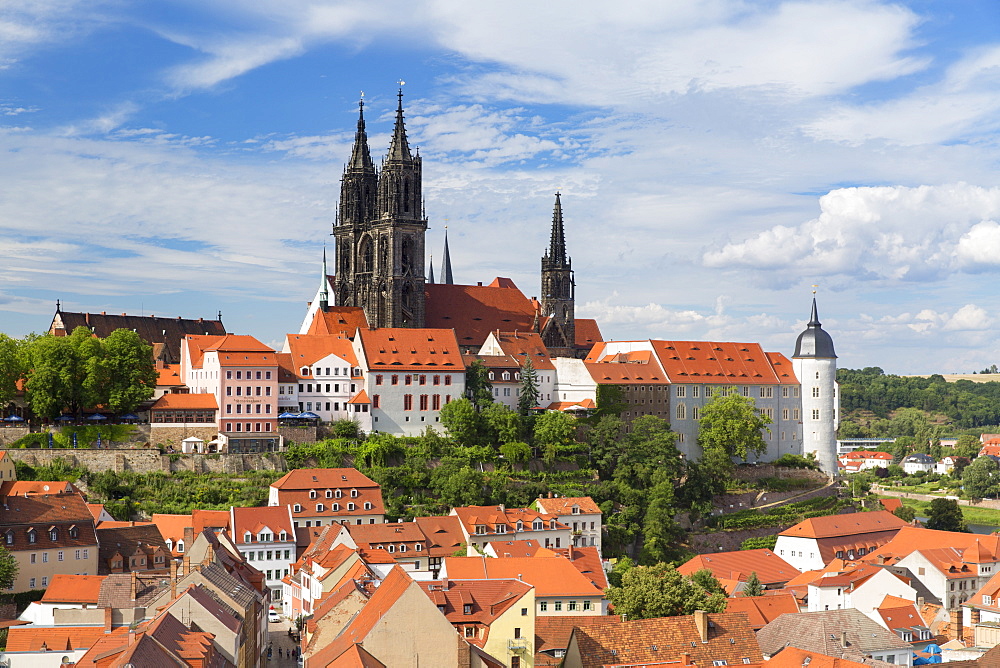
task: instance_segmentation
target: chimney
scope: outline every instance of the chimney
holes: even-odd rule
[[[950,618],[952,634],[955,639],[962,641],[963,637],[963,622],[962,609],[950,611]]]
[[[841,643],[842,647],[846,648],[849,644],[846,631],[842,631],[841,634]]]
[[[171,599],[176,598],[176,588],[178,576],[177,569],[177,564],[176,560],[172,559],[170,561],[170,585]]]
[[[209,542],[206,546],[206,550],[204,559],[202,561],[202,566],[207,566],[214,562],[215,554],[213,545]]]
[[[113,609],[110,607],[106,607],[104,610],[104,629],[105,633],[110,633],[112,629],[112,617]]]
[[[480,282],[477,282],[477,286],[482,287],[483,284],[482,281],[478,281]]]
[[[134,629],[130,629],[128,633],[128,646],[131,647],[135,642],[136,638],[136,634]]]
[[[702,642],[707,644],[708,640],[708,634],[709,626],[708,613],[703,610],[696,610],[693,615],[694,621]]]
[[[918,608],[922,607],[925,603],[925,599],[922,597],[917,597],[916,601],[916,605]]]
[[[681,666],[689,666],[694,665],[691,660],[691,655],[686,652],[681,654]]]
[[[130,599],[134,602],[137,598],[137,574],[134,570],[129,574],[131,575],[130,582]]]

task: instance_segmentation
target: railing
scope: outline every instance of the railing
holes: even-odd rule
[[[525,652],[529,650],[528,641],[526,638],[520,638],[516,639],[508,639],[508,647],[509,651],[518,652]]]

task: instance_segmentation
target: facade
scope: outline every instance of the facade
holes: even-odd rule
[[[296,559],[296,537],[290,507],[286,505],[242,508],[231,507],[229,524],[233,542],[245,560],[264,574],[266,585],[271,591],[271,599],[276,605],[280,603],[282,596],[282,578],[289,575],[291,565]]]
[[[256,452],[277,450],[281,444],[277,431],[277,390],[278,368],[277,353],[251,336],[239,335],[226,335],[221,337],[188,335],[181,342],[181,376],[192,394],[212,394],[219,408],[217,429],[227,439],[229,452]]]
[[[890,453],[878,451],[857,450],[840,455],[838,459],[840,470],[846,473],[853,473],[880,468],[886,468],[892,464],[893,457]]]
[[[558,520],[556,516],[522,508],[508,509],[503,506],[469,506],[452,509],[450,514],[459,518],[466,543],[476,548],[482,547],[493,541],[516,541],[533,540],[546,548],[559,548],[572,546],[573,537],[569,527]]]
[[[822,471],[832,476],[837,472],[837,448],[836,433],[839,423],[839,397],[836,379],[836,355],[832,338],[822,327],[818,317],[815,297],[812,303],[811,315],[806,329],[798,337],[793,358],[795,373],[802,385],[802,446],[804,454],[814,453]]]
[[[904,521],[885,511],[877,511],[836,515],[807,519],[784,531],[778,535],[774,550],[777,555],[800,571],[820,570],[835,559],[855,560],[874,553],[893,539],[901,529],[907,526]]]
[[[359,331],[353,342],[355,354],[365,379],[366,396],[370,399],[372,420],[371,425],[374,431],[415,436],[421,434],[430,426],[440,430],[440,409],[454,399],[461,398],[465,391],[465,365],[453,330],[444,329],[377,328]]]
[[[921,471],[926,472],[933,472],[937,462],[933,457],[923,453],[915,453],[905,457],[902,461],[902,467],[907,474],[911,475]]]
[[[383,523],[384,519],[384,506],[380,486],[369,478],[354,469],[344,468],[340,469],[295,469],[270,485],[268,506],[290,506],[295,528],[328,525],[336,523],[367,524]]]
[[[572,542],[574,547],[595,547],[600,555],[602,544],[602,512],[591,497],[558,497],[548,498],[540,497],[535,501],[534,506],[538,511],[547,515],[553,515],[563,524],[570,528],[572,535]]]
[[[905,578],[887,569],[868,564],[825,572],[808,585],[808,612],[853,608],[859,610],[874,621],[879,622],[880,618],[877,611],[887,594],[910,602],[915,601],[917,597],[916,591]]]
[[[281,356],[283,362],[287,361],[288,369],[293,376],[291,388],[283,381],[278,388],[279,405],[283,411],[312,412],[325,421],[335,421],[344,419],[356,421],[363,432],[370,432],[372,428],[369,402],[359,400],[364,391],[364,380],[356,359],[351,341],[345,337],[330,335],[296,335],[288,334],[284,346],[289,357]],[[295,394],[290,396],[288,390],[292,390]]]

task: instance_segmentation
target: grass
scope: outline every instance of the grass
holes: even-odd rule
[[[961,505],[959,506],[967,523],[974,524],[1000,527],[1000,510]],[[901,500],[905,506],[914,508],[918,515],[922,517],[927,517],[930,505],[930,501],[922,501],[903,498]],[[884,496],[880,498],[900,498]]]

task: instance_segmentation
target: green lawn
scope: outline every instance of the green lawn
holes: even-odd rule
[[[967,523],[1000,527],[1000,510],[998,510],[960,505],[964,517]],[[928,513],[930,502],[903,498],[901,500],[904,505],[914,508],[919,516],[926,517]],[[899,498],[884,496],[880,498]]]

